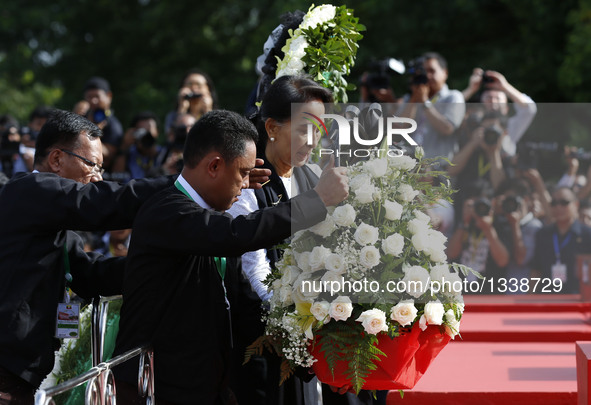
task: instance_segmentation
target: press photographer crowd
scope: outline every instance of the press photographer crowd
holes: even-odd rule
[[[378,103],[385,107],[384,113],[414,119],[418,126],[412,136],[428,158],[442,157],[439,168],[446,170],[456,191],[452,204],[444,201],[430,210],[432,221],[448,238],[447,257],[470,267],[486,276],[513,279],[518,286],[521,279],[536,277],[561,278],[564,293],[578,293],[581,278],[589,279],[577,270],[576,255],[591,254],[591,182],[586,181],[591,175],[591,153],[559,142],[533,141],[535,133],[524,142],[523,137],[536,116],[537,106],[528,95],[512,86],[503,73],[474,68],[463,91],[451,89],[447,85],[448,63],[440,54],[432,52],[406,63],[391,58],[372,62],[359,79],[359,109]],[[204,113],[219,108],[214,84],[205,72],[193,68],[182,78],[173,108],[162,121],[151,111],[137,112],[127,126],[122,125],[111,106],[115,97],[107,79],[91,77],[81,89],[81,99],[72,110],[94,122],[102,131],[103,154],[102,179],[124,183],[134,179],[179,173],[183,166],[182,151],[188,131]],[[37,134],[52,112],[49,107],[39,106],[32,111],[28,122],[22,125],[9,114],[0,116],[0,185],[6,183],[15,173],[32,171]],[[130,230],[117,232],[97,233],[81,232],[88,249],[115,256],[125,255]],[[396,97],[391,85],[391,75],[403,75],[408,82],[408,92],[401,98]],[[560,177],[542,178],[539,165],[561,166],[567,167]]]

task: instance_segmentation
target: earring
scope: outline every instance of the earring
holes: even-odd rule
[[[270,142],[274,142],[275,140],[275,138],[273,137],[271,137],[269,138]]]

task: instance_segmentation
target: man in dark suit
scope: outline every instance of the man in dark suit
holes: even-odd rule
[[[66,287],[71,287],[80,297],[90,298],[99,294],[106,295],[120,294],[122,287],[124,263],[121,259],[106,259],[97,254],[84,252],[82,240],[69,229],[93,231],[129,228],[140,205],[157,191],[173,183],[171,178],[134,182],[124,186],[102,181],[102,150],[100,129],[83,117],[64,111],[54,111],[52,117],[42,128],[37,139],[34,173],[18,173],[0,190],[0,322],[3,326],[0,330],[0,404],[32,404],[34,391],[53,367],[55,350],[59,347],[59,340],[55,339],[57,304],[65,300]]]
[[[155,395],[160,403],[183,404],[232,404],[232,396],[227,386],[227,376],[231,338],[229,307],[223,282],[226,270],[225,257],[236,257],[247,251],[273,245],[285,239],[294,231],[308,227],[324,219],[327,205],[335,205],[346,198],[348,189],[345,168],[326,169],[315,188],[273,208],[257,211],[246,217],[233,218],[223,212],[233,204],[249,182],[249,172],[255,165],[257,132],[250,122],[236,113],[218,110],[205,114],[189,132],[184,151],[185,166],[175,185],[158,193],[141,208],[134,222],[125,275],[120,325],[115,354],[120,354],[137,346],[149,344],[154,349]],[[116,368],[118,402],[142,403],[136,394],[138,363],[127,362]]]

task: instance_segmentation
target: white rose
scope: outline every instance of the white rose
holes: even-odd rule
[[[364,185],[363,185],[356,190],[354,191],[356,200],[360,203],[365,204],[372,202],[374,199],[374,194],[376,191],[375,187],[372,184],[368,183]]]
[[[441,325],[443,322],[443,318],[445,311],[442,303],[437,301],[431,301],[426,304],[424,310],[424,315],[429,325]]]
[[[329,313],[330,309],[330,304],[326,301],[321,301],[319,302],[314,302],[311,306],[310,311],[315,318],[319,321],[324,323],[328,323],[330,319]]]
[[[310,280],[310,274],[306,274],[302,273],[294,282],[293,287],[292,297],[293,301],[297,303],[304,302],[312,302],[322,291],[319,281],[315,280]]]
[[[304,272],[311,272],[310,259],[311,252],[303,252],[301,253],[296,253],[295,256],[295,260],[298,267]]]
[[[353,206],[349,204],[345,204],[347,205],[340,206],[335,209],[332,215],[334,222],[339,226],[349,226],[353,224],[355,220],[356,216],[356,212]]]
[[[322,246],[315,246],[312,251],[309,258],[309,264],[312,271],[323,269],[325,266],[325,261],[327,256],[331,253],[330,250]]]
[[[349,183],[350,189],[354,191],[355,192],[360,188],[365,185],[371,184],[371,177],[366,174],[361,174],[355,176],[350,179]]]
[[[360,264],[364,267],[368,269],[372,268],[376,266],[380,263],[380,255],[379,251],[376,247],[372,246],[366,246],[361,249],[359,257]]]
[[[397,202],[393,201],[386,200],[384,203],[384,207],[386,211],[385,216],[386,219],[391,220],[398,220],[401,218],[403,210],[403,206]]]
[[[427,323],[425,315],[422,315],[419,320],[419,326],[423,332],[424,331],[427,329]]]
[[[376,243],[379,237],[379,232],[378,228],[372,226],[364,223],[361,223],[355,231],[354,236],[355,241],[361,245],[372,245]]]
[[[418,210],[414,210],[413,213],[413,214],[415,217],[417,219],[424,222],[429,223],[430,223],[431,219],[428,215]]]
[[[402,254],[404,247],[404,237],[399,234],[394,234],[387,237],[386,239],[382,240],[382,250],[387,254],[394,256],[398,256]]]
[[[454,340],[455,336],[459,334],[460,326],[460,321],[456,319],[455,315],[452,309],[449,309],[445,314],[445,319],[446,321],[445,326],[445,330],[448,335]]]
[[[336,291],[331,292],[336,293],[341,290],[344,283],[344,279],[343,274],[332,271],[326,271],[321,278],[321,282],[324,288],[326,282],[328,284],[326,288],[330,291],[333,287]]]
[[[372,309],[363,312],[356,321],[361,322],[364,329],[367,333],[375,335],[380,332],[388,332],[388,326],[386,322],[386,316],[384,311],[377,309]]]
[[[417,315],[417,309],[414,305],[414,300],[408,300],[400,302],[391,309],[391,320],[398,322],[402,326],[406,326],[411,324],[415,319]]]
[[[411,241],[413,245],[417,251],[422,252],[426,250],[427,249],[430,242],[427,232],[418,232],[412,236]]]
[[[336,227],[334,221],[331,216],[327,216],[324,221],[320,222],[308,229],[312,232],[320,236],[325,238],[331,235],[333,231],[334,231]]]
[[[352,312],[353,306],[349,297],[343,296],[339,296],[330,304],[330,308],[329,313],[332,319],[346,321],[350,316]]]
[[[281,285],[284,286],[288,285],[292,285],[301,273],[300,269],[298,267],[294,266],[286,266],[283,271],[283,274],[281,278]]]
[[[405,275],[402,280],[406,285],[406,292],[415,298],[418,298],[424,294],[428,290],[429,286],[429,282],[430,278],[429,273],[426,269],[420,266],[410,266],[403,269]]]
[[[402,184],[399,186],[397,191],[403,201],[407,202],[411,202],[419,193],[419,191],[413,189],[410,185],[406,184]]]
[[[416,164],[416,160],[411,157],[404,155],[399,156],[391,156],[389,159],[389,163],[390,167],[397,169],[408,171],[414,168]]]
[[[407,228],[413,235],[419,233],[423,232],[427,232],[429,230],[428,223],[416,218],[411,219],[407,224]]]
[[[292,287],[290,286],[284,286],[280,288],[279,293],[279,299],[283,306],[288,306],[292,304],[293,304],[292,291]]]
[[[375,159],[364,162],[364,168],[373,178],[377,178],[385,176],[388,167],[386,158],[382,158],[380,159]]]
[[[341,274],[346,270],[345,263],[346,265],[345,259],[343,256],[336,254],[332,253],[327,256],[325,262],[325,266],[327,270],[340,274]]]

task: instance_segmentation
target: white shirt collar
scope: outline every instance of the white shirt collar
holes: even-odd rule
[[[212,209],[205,201],[184,178],[181,173],[177,179],[182,186],[189,194],[194,201],[200,206],[207,209]]]

